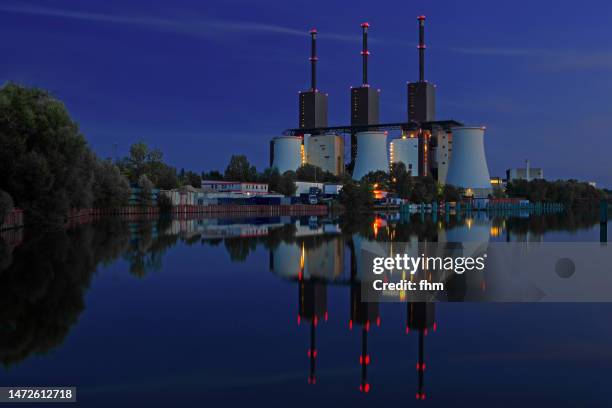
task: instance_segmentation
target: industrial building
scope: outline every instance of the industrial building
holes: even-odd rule
[[[389,172],[389,163],[387,157],[387,132],[372,131],[360,132],[356,134],[357,146],[357,151],[353,175],[353,179],[360,180],[366,175],[371,172],[380,171]]]
[[[271,143],[271,154],[272,156],[271,167],[276,167],[281,174],[287,171],[296,171],[304,162],[304,156],[303,139],[298,136],[281,136],[273,139]]]
[[[334,134],[326,134],[322,135],[314,135],[304,138],[305,162],[312,165],[320,167],[322,170],[327,171],[335,175],[340,175],[344,173],[344,140],[342,136]]]
[[[371,125],[379,123],[379,96],[380,90],[371,88],[368,79],[368,60],[370,53],[368,46],[368,31],[370,26],[368,22],[361,24],[362,32],[362,49],[361,53],[362,59],[362,83],[360,87],[351,87],[350,96],[351,125],[353,129],[351,133],[351,164],[354,164],[357,156],[357,146],[358,142],[357,133],[360,127],[364,125]]]
[[[506,178],[508,182],[516,180],[522,180],[531,181],[537,179],[544,179],[544,174],[542,168],[530,168],[528,160],[526,168],[518,168],[510,169],[506,170]]]
[[[395,139],[390,142],[390,160],[391,164],[402,162],[405,166],[407,171],[411,173],[412,176],[419,176],[418,168],[419,158],[419,140],[415,137],[406,137],[405,135],[400,138]]]
[[[316,44],[317,30],[313,28],[310,32],[311,38],[311,55],[309,59],[311,66],[311,85],[309,90],[305,91],[299,92],[299,128],[322,128],[327,127],[328,107],[328,95],[321,92],[317,88],[316,65],[318,59],[316,51]]]
[[[223,181],[203,180],[201,184],[202,189],[218,193],[237,193],[251,195],[263,195],[268,194],[268,183]]]
[[[418,80],[407,83],[407,122],[380,123],[380,90],[372,87],[369,82],[368,73],[369,50],[368,45],[369,23],[361,23],[362,45],[361,51],[362,69],[362,85],[350,89],[350,124],[342,126],[329,126],[327,122],[328,114],[328,96],[317,89],[316,67],[318,60],[316,49],[317,30],[311,30],[311,85],[308,91],[300,92],[299,119],[298,127],[285,130],[282,137],[275,138],[271,143],[271,163],[281,170],[293,170],[302,164],[309,163],[336,174],[342,174],[345,168],[350,171],[353,179],[359,180],[371,171],[389,171],[389,164],[402,162],[413,176],[432,177],[441,184],[448,183],[467,188],[470,194],[481,196],[491,189],[484,149],[484,130],[480,128],[470,128],[455,120],[438,120],[436,116],[436,86],[425,79],[425,16],[418,16]],[[349,157],[344,158],[345,138],[350,137]],[[400,135],[388,141],[389,132],[398,131]],[[291,136],[295,139],[283,139]]]
[[[489,171],[486,160],[484,146],[484,137],[485,129],[481,127],[462,127],[453,129],[453,155],[448,172],[446,183],[465,188],[465,195],[477,198],[486,198],[492,194],[492,190]]]

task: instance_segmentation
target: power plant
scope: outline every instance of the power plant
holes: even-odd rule
[[[304,164],[311,164],[337,175],[349,172],[354,180],[359,180],[370,172],[382,170],[388,172],[393,164],[402,162],[412,176],[431,177],[441,184],[451,184],[465,189],[466,194],[478,198],[485,198],[492,192],[484,150],[484,128],[467,127],[455,120],[437,120],[436,115],[436,86],[425,79],[425,16],[418,16],[418,81],[407,83],[407,122],[380,123],[380,89],[371,88],[368,76],[368,65],[370,53],[368,46],[369,23],[361,23],[362,46],[361,50],[362,72],[362,85],[350,88],[350,125],[328,126],[328,96],[317,88],[317,29],[310,30],[311,44],[310,64],[311,70],[310,88],[299,93],[299,104],[298,127],[285,130],[282,136],[274,138],[270,143],[270,165],[276,167],[282,173],[288,170],[295,170]],[[350,149],[345,153],[345,137],[350,137]],[[391,132],[397,135],[388,141]]]

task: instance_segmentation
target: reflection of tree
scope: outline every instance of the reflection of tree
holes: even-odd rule
[[[255,250],[257,246],[257,241],[252,239],[236,238],[228,238],[224,240],[224,245],[226,249],[229,254],[232,261],[239,262],[244,262],[247,258],[250,252]]]
[[[529,218],[508,218],[506,223],[507,227],[510,232],[519,234],[528,232],[541,234],[550,231],[576,231],[580,229],[584,229],[591,228],[599,222],[599,215],[597,211],[587,207],[578,212],[573,212],[569,211],[561,213],[556,213],[540,215],[533,215]]]
[[[0,271],[0,360],[5,366],[22,360],[33,353],[43,353],[62,343],[69,330],[76,322],[80,314],[84,309],[84,295],[98,263],[110,261],[120,253],[126,237],[116,225],[106,225],[97,230],[90,226],[75,228],[69,231],[59,230],[52,231],[33,237],[26,237],[26,242],[14,250],[12,262]]]

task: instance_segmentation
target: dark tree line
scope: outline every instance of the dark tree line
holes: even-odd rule
[[[605,192],[592,186],[587,183],[574,180],[566,180],[548,181],[539,179],[530,181],[522,180],[515,180],[507,184],[506,192],[509,197],[525,198],[533,202],[548,202],[563,203],[567,208],[576,205],[591,205],[598,204],[600,199],[605,197]]]
[[[129,196],[129,187],[125,178],[112,163],[100,159],[92,152],[77,125],[70,117],[64,105],[47,92],[39,89],[23,87],[10,82],[0,89],[0,189],[10,196],[15,206],[23,209],[29,222],[48,222],[61,221],[69,209],[97,206],[111,206],[125,203]]]

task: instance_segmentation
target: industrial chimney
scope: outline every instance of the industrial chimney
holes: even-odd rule
[[[361,24],[362,34],[362,48],[361,52],[362,60],[362,83],[360,87],[351,87],[351,104],[350,108],[351,114],[351,124],[352,128],[351,135],[351,167],[354,167],[357,154],[357,132],[368,129],[358,127],[377,124],[379,123],[379,90],[371,88],[368,79],[368,59],[370,54],[367,41],[370,24],[366,22]]]
[[[369,23],[365,23],[361,24],[362,30],[362,52],[361,52],[363,64],[363,70],[362,68],[363,73],[362,86],[368,86],[368,75],[367,77],[368,71],[367,72],[368,64],[368,58],[369,54],[367,41],[368,37],[368,33]]]
[[[424,72],[425,66],[425,51],[426,47],[425,42],[425,22],[426,16],[418,16],[419,26],[419,43],[418,47],[419,51],[419,82],[425,82],[425,76]]]
[[[435,121],[435,86],[425,80],[425,23],[426,17],[421,15],[417,17],[419,26],[419,42],[417,47],[419,51],[419,80],[408,84],[408,107],[407,112],[409,121],[421,123]]]
[[[311,91],[317,91],[316,84],[316,63],[318,59],[316,52],[316,42],[317,30],[314,28],[310,30],[311,40],[311,55],[310,59],[311,65]]]
[[[320,92],[317,86],[316,65],[318,61],[316,46],[316,40],[318,31],[314,28],[309,31],[311,38],[311,54],[309,58],[311,69],[311,78],[310,89],[299,93],[299,128],[308,129],[323,128],[327,127],[328,113],[328,99],[327,94]]]

